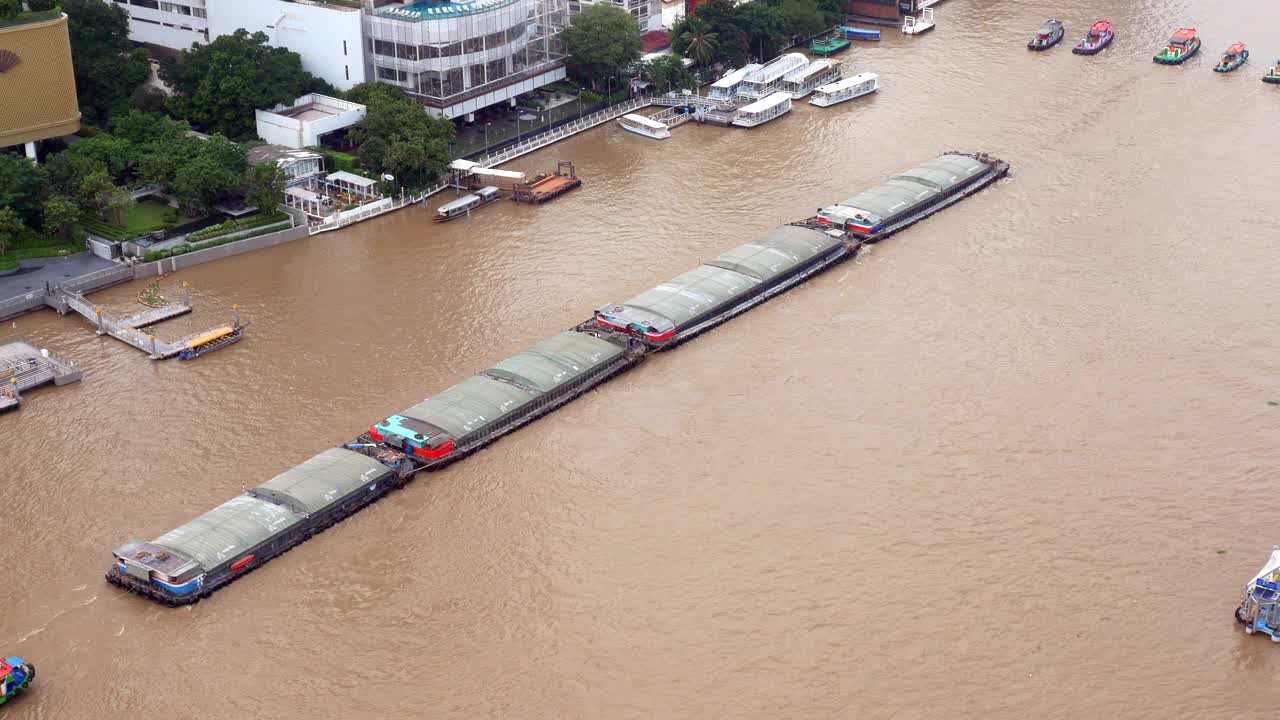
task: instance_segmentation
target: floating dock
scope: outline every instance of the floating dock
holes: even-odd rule
[[[28,390],[50,382],[60,386],[81,380],[81,371],[75,363],[47,350],[39,350],[19,338],[0,344],[0,413],[17,409],[22,401],[22,393]]]
[[[417,472],[440,469],[547,414],[642,362],[650,353],[673,348],[856,255],[863,245],[877,242],[991,185],[1009,172],[1007,163],[987,155],[948,152],[895,176],[880,185],[742,245],[628,301],[602,306],[587,320],[370,426],[361,436],[339,448],[331,448],[150,542],[133,539],[116,548],[106,578],[110,583],[170,607],[194,603],[408,482]]]
[[[582,182],[576,175],[576,171],[572,162],[560,161],[555,172],[537,177],[533,182],[525,184],[518,184],[513,187],[511,197],[517,202],[540,204],[546,202],[581,186]]]
[[[188,285],[183,282],[184,298],[183,302],[152,309],[123,318],[118,318],[87,301],[81,293],[74,293],[58,288],[53,289],[50,302],[61,315],[73,311],[94,323],[97,335],[108,335],[147,353],[154,360],[174,358],[190,349],[189,342],[206,334],[222,330],[227,325],[220,325],[210,329],[190,334],[172,342],[160,340],[153,334],[148,334],[141,329],[192,312]],[[236,321],[230,326],[234,329],[241,327],[238,306],[233,306]]]

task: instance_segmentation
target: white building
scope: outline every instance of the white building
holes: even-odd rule
[[[300,97],[291,105],[280,105],[269,111],[255,110],[257,135],[269,144],[293,148],[300,148],[320,145],[320,136],[355,125],[365,117],[367,110],[364,105],[314,93]]]
[[[291,182],[319,175],[324,172],[324,158],[321,154],[308,150],[300,150],[277,145],[262,145],[248,149],[246,156],[249,165],[254,166],[267,162],[272,162],[278,165]]]
[[[347,89],[366,80],[366,67],[360,8],[354,5],[302,0],[180,0],[173,2],[161,2],[157,0],[111,0],[124,7],[130,16],[130,39],[141,43],[178,50],[201,44],[243,28],[251,32],[263,32],[268,36],[270,44],[297,52],[306,71],[341,89]]]
[[[398,85],[436,112],[450,118],[465,116],[469,121],[479,109],[503,102],[515,103],[515,97],[565,77],[564,56],[559,36],[567,21],[564,0],[425,0],[406,4],[385,4],[365,14],[366,51],[371,79]]]

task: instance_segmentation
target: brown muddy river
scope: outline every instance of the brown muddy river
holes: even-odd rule
[[[167,338],[227,319],[235,301],[252,324],[244,342],[191,363],[157,362],[71,318],[42,311],[3,328],[82,362],[83,383],[29,392],[22,411],[0,418],[4,560],[0,565],[0,652],[21,654],[40,668],[31,692],[4,708],[5,719],[158,718],[1270,718],[1280,697],[1280,647],[1244,634],[1231,617],[1241,589],[1279,540],[1280,382],[1280,231],[1270,213],[1280,181],[1275,145],[1280,90],[1258,80],[1280,48],[1280,6],[1241,0],[1047,3],[947,0],[930,35],[854,45],[844,69],[880,73],[881,93],[825,110],[807,105],[755,131],[685,125],[659,143],[607,126],[512,163],[526,171],[574,160],[585,187],[542,207],[492,205],[465,222],[435,226],[426,207],[164,277],[171,298],[183,279],[194,286],[195,315],[160,327]],[[149,539],[482,368],[764,231],[864,189],[945,149],[985,150],[1012,162],[1010,178],[682,348],[656,358],[444,472],[430,474],[196,606],[172,611],[105,584],[111,549],[133,535]],[[1206,42],[1200,56],[1181,68],[1153,65],[1150,57],[1179,25],[1195,25]],[[1100,17],[1116,23],[1117,43],[1094,59],[1071,55],[1070,46]],[[1042,21],[1063,12],[1068,40],[1045,54],[1023,47]],[[1209,71],[1222,49],[1240,39],[1255,52],[1247,66],[1225,77]],[[93,296],[112,310],[135,309],[140,282]]]

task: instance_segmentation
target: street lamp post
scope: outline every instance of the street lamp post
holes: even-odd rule
[[[612,80],[612,76],[607,79],[607,107],[611,108],[612,104],[611,86]]]
[[[491,123],[487,122],[485,124],[485,154],[487,155],[489,152],[490,143],[489,140],[489,127]]]

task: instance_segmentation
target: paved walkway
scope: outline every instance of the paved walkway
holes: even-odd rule
[[[0,276],[0,300],[20,296],[37,289],[43,290],[47,281],[51,285],[66,283],[78,277],[116,265],[87,251],[60,258],[51,259],[43,268],[23,269],[13,275]]]

